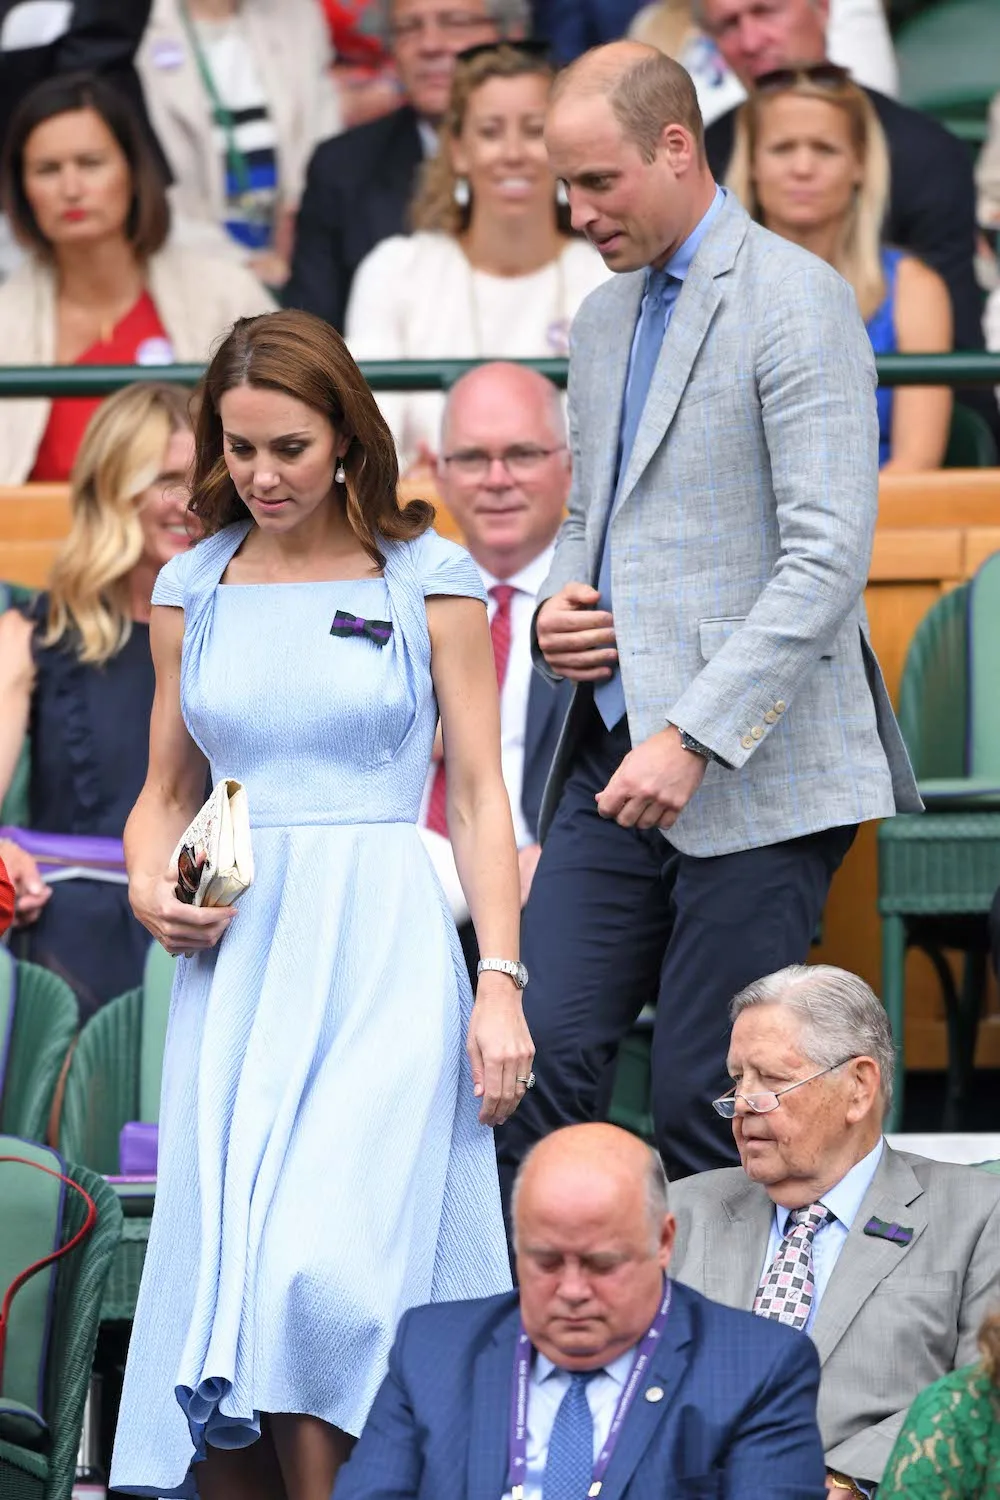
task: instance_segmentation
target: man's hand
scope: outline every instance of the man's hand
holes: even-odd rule
[[[701,783],[707,767],[703,757],[682,747],[679,732],[673,725],[664,730],[656,733],[628,753],[604,790],[596,796],[598,811],[602,817],[615,819],[620,826],[643,829],[670,828]]]
[[[538,644],[549,668],[562,678],[578,682],[608,680],[617,659],[612,613],[596,608],[600,598],[599,591],[586,584],[571,581],[543,604],[538,612],[536,624]]]

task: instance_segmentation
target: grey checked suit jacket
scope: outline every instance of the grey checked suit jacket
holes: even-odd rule
[[[718,754],[729,768],[711,764],[702,785],[666,837],[682,852],[701,856],[722,854],[921,807],[909,763],[867,632],[863,603],[877,509],[878,455],[873,354],[851,288],[823,261],[760,228],[729,194],[694,257],[673,311],[610,526],[614,617],[628,720],[633,744],[674,722]],[[572,580],[595,583],[615,471],[622,393],[645,276],[637,272],[615,276],[587,297],[572,327],[570,360],[570,422],[574,477],[568,512],[540,603]],[[578,693],[564,730],[543,804],[542,831],[551,819],[583,719],[584,698]],[[536,644],[535,665],[549,673]]]
[[[977,1168],[943,1164],[886,1147],[871,1185],[841,1251],[818,1308],[811,1334],[821,1359],[819,1422],[828,1466],[867,1481],[879,1481],[906,1411],[915,1396],[935,1379],[977,1358],[976,1333],[985,1313],[1000,1305],[1000,1179]],[[679,1221],[670,1274],[716,1301],[751,1310],[767,1251],[774,1206],[763,1187],[750,1181],[739,1167],[689,1177],[671,1187],[671,1206]],[[871,1217],[912,1228],[912,1241],[905,1246],[863,1234]]]

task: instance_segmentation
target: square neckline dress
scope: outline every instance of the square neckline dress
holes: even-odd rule
[[[384,1374],[397,1320],[410,1305],[506,1292],[510,1277],[491,1130],[480,1126],[464,1044],[473,999],[453,919],[416,828],[437,718],[425,600],[434,593],[486,599],[478,572],[465,550],[429,531],[413,542],[383,542],[384,577],[297,585],[219,585],[251,523],[240,522],[199,543],[161,570],[152,603],[181,606],[185,615],[180,692],[185,725],[210,762],[213,781],[232,775],[247,787],[256,875],[220,945],[177,964],[163,1074],[157,1197],[127,1363],[110,1483],[113,1488],[153,1496],[194,1496],[205,1446],[242,1447],[259,1437],[261,1412],[301,1412],[358,1435]],[[393,625],[387,645],[329,634],[337,609]]]

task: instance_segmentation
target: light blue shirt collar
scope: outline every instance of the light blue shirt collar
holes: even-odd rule
[[[664,271],[681,282],[685,279],[696,252],[725,200],[726,191],[717,185],[712,203],[692,232],[663,267]],[[651,271],[650,267],[647,271],[647,286]]]
[[[855,1164],[843,1178],[819,1199],[820,1203],[831,1211],[846,1231],[850,1230],[874,1176],[884,1148],[884,1138],[880,1137],[874,1149]],[[775,1204],[776,1225],[780,1236],[784,1237],[789,1216],[792,1210]]]
[[[619,1387],[623,1387],[627,1380],[635,1358],[635,1347],[633,1346],[607,1365],[599,1368],[598,1373],[610,1377]],[[554,1373],[567,1375],[573,1373],[555,1365],[540,1352],[536,1352],[534,1377],[535,1383],[541,1383]]]

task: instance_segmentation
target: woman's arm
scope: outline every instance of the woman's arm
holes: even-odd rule
[[[914,386],[898,388],[894,391],[890,455],[881,472],[907,473],[940,468],[947,446],[952,412],[952,392],[947,388]],[[894,314],[897,348],[900,353],[950,352],[953,347],[953,330],[950,297],[943,278],[916,258],[906,257],[899,262]]]
[[[157,605],[150,614],[150,643],[157,680],[151,719],[148,770],[144,786],[126,824],[124,839],[125,855],[130,881],[130,901],[136,917],[169,952],[189,954],[216,945],[235,915],[235,908],[195,908],[179,901],[174,893],[178,873],[169,861],[178,840],[204,801],[207,773],[206,760],[186,729],[180,707],[180,671],[184,621],[182,609]]]
[[[440,711],[446,764],[448,828],[459,873],[483,956],[517,960],[519,952],[520,892],[517,856],[509,802],[501,771],[499,702],[486,612],[477,600],[439,595],[426,601],[432,648],[432,674]],[[523,1015],[520,990],[506,974],[488,971],[479,978],[467,1043],[476,1094],[482,1101],[479,1119],[485,1125],[501,1125],[516,1108],[531,1070],[533,1047]]]
[[[31,648],[33,624],[13,608],[0,616],[0,803],[10,789],[28,730],[35,671]],[[17,925],[27,925],[36,920],[51,895],[51,888],[42,881],[34,858],[12,840],[0,840],[0,848],[15,892]]]

